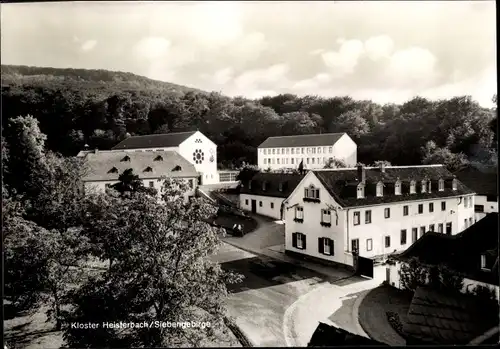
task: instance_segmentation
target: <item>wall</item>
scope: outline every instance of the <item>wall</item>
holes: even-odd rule
[[[195,166],[196,170],[202,174],[202,184],[214,184],[219,182],[217,167],[217,146],[209,139],[200,132],[198,131],[183,142],[179,147],[179,153],[186,159]],[[203,155],[203,160],[197,164],[194,159],[194,154],[199,151],[201,151]],[[197,140],[201,140],[201,143],[198,143]]]
[[[284,168],[297,168],[302,160],[305,168],[310,169],[323,169],[329,158],[334,158],[333,146],[321,146],[323,147],[294,147],[294,154],[291,154],[291,148],[279,148],[275,148],[275,154],[272,154],[272,148],[266,148],[266,154],[264,154],[264,149],[260,148],[257,150],[258,154],[258,167],[264,170],[270,168],[273,170]],[[264,159],[270,159],[274,160],[274,163],[268,164],[269,163],[264,164]],[[315,158],[315,162],[313,165],[311,158]],[[284,149],[286,154],[281,154],[282,149]],[[280,164],[277,163],[277,159],[280,159]],[[280,154],[277,153],[278,149],[280,150]],[[297,154],[297,149],[299,149],[299,154]],[[304,154],[302,154],[302,149],[304,149]],[[285,164],[283,164],[283,159],[285,159]],[[310,159],[308,164],[306,159]],[[315,149],[313,154],[312,151],[313,148]],[[294,161],[292,165],[292,157]],[[309,148],[309,154],[307,151]],[[289,153],[286,153],[287,149]],[[319,163],[317,162],[319,157]]]
[[[321,225],[321,209],[328,209],[328,205],[340,207],[329,194],[312,172],[309,172],[289,198],[284,207],[291,207],[288,211],[285,208],[285,250],[291,251],[326,260],[351,266],[353,265],[352,256],[350,253],[346,253],[344,234],[346,223],[345,219],[346,215],[344,210],[338,209],[338,224],[336,224],[336,218],[335,211],[331,210],[331,227],[325,227]],[[318,239],[323,237],[334,240],[334,255],[332,256],[321,254],[318,249]],[[312,203],[303,201],[305,187],[309,187],[311,184],[320,189],[320,203]],[[306,235],[306,250],[298,249],[292,246],[292,233],[299,232]],[[304,220],[303,223],[295,222],[295,207],[292,207],[297,204],[303,207]]]
[[[281,219],[281,205],[285,198],[270,197],[266,196],[253,195],[245,194],[240,194],[240,208],[246,211],[251,212],[252,208],[251,204],[252,200],[256,200],[256,213],[265,216],[279,220]],[[272,202],[275,208],[271,208],[271,204]],[[260,207],[259,202],[262,202],[262,207]],[[245,201],[248,200],[248,202]]]
[[[438,224],[443,222],[443,231],[446,232],[446,222],[452,222],[452,234],[454,235],[464,230],[465,226],[463,221],[464,217],[470,218],[475,216],[473,206],[464,209],[463,201],[459,204],[460,199],[456,197],[454,198],[448,198],[429,200],[412,201],[349,209],[349,239],[359,239],[360,255],[368,258],[385,255],[397,251],[402,251],[409,247],[412,243],[412,228],[418,228],[418,237],[421,236],[420,228],[425,226],[425,231],[429,231],[429,225],[434,223],[436,233],[438,230]],[[407,239],[406,244],[401,244],[401,229],[407,229]],[[371,223],[365,225],[365,211],[371,210]],[[360,225],[354,225],[354,212],[360,212]],[[409,205],[409,216],[403,216],[403,206]],[[372,239],[372,251],[367,251],[367,239]],[[384,213],[384,208],[390,208],[390,218],[385,218]],[[390,236],[390,247],[385,248],[385,236]],[[418,204],[423,204],[424,210],[422,215],[418,213]],[[429,203],[434,202],[434,212],[429,213]],[[446,201],[446,210],[442,212],[441,207],[441,201]],[[351,245],[350,241],[348,249]]]
[[[357,145],[348,135],[344,134],[335,144],[333,147],[333,157],[343,161],[346,163],[347,167],[355,167],[357,163]]]
[[[487,197],[483,195],[476,195],[474,201],[475,201],[475,205],[482,205],[484,208],[484,212],[476,212],[475,215],[475,220],[479,220],[485,217],[488,213],[497,212],[498,212],[498,199],[497,197],[497,201],[491,202],[492,201],[487,201]]]
[[[126,149],[118,149],[108,150],[111,152],[122,152],[122,151],[126,152],[130,152],[143,151],[141,152],[150,151],[161,151],[159,150],[168,151],[179,151],[179,148],[177,147],[164,147],[162,148],[146,148]]]

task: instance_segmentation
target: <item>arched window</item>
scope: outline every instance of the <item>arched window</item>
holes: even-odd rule
[[[118,169],[115,167],[111,168],[108,172],[109,173],[118,173]]]
[[[130,161],[130,157],[127,155],[121,159],[122,162],[126,162]]]
[[[395,183],[395,195],[401,195],[401,186],[402,184],[400,180],[398,178],[397,181]]]
[[[152,168],[148,166],[144,171],[145,172],[152,172]]]
[[[456,191],[457,190],[457,186],[458,182],[456,178],[453,178],[452,183],[452,190]]]
[[[427,180],[422,180],[421,183],[421,193],[426,193],[427,189]]]
[[[359,183],[361,184],[358,184],[357,189],[357,197],[358,199],[366,197],[365,196],[365,185],[363,183]]]
[[[438,191],[444,191],[444,181],[443,179],[439,179],[438,184]]]
[[[416,182],[417,181],[413,180],[411,181],[410,182],[410,194],[415,194],[416,192]]]
[[[383,195],[383,184],[382,182],[378,182],[376,186],[376,196],[378,197],[382,197]]]

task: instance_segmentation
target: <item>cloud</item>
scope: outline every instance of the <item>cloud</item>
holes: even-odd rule
[[[97,44],[97,41],[95,40],[87,40],[81,45],[81,49],[84,51],[89,51],[94,49]]]
[[[214,74],[211,78],[211,82],[212,82],[217,85],[224,85],[228,83],[228,82],[232,80],[234,73],[233,67],[229,67],[216,71]]]
[[[403,85],[416,83],[421,84],[427,83],[433,80],[436,76],[435,70],[437,59],[429,50],[419,47],[412,47],[404,50],[397,51],[390,57],[390,61],[386,73],[387,77],[394,83]]]
[[[139,57],[144,58],[150,60],[155,60],[164,57],[169,50],[171,45],[170,41],[162,37],[146,37],[137,42],[134,48],[135,52]]]
[[[292,90],[309,94],[315,94],[315,90],[330,82],[332,79],[331,75],[324,73],[320,73],[309,79],[301,80],[292,85]]]
[[[364,45],[365,51],[368,57],[374,61],[378,60],[382,58],[389,58],[394,48],[394,42],[389,36],[385,35],[380,36],[372,37],[365,41]]]
[[[265,69],[256,69],[247,71],[237,77],[234,82],[235,86],[238,90],[254,89],[258,89],[259,86],[264,85],[272,84],[278,86],[286,80],[286,76],[290,69],[290,65],[282,63],[284,64],[276,64]]]
[[[349,40],[339,39],[338,41],[341,45],[338,51],[328,51],[321,54],[324,64],[331,69],[333,74],[339,77],[353,73],[360,57],[364,51],[364,46],[362,41],[358,40]]]
[[[227,53],[230,56],[236,59],[240,59],[242,63],[246,62],[251,61],[258,59],[265,50],[269,48],[269,43],[268,43],[264,34],[260,32],[253,32],[243,37],[230,48]]]

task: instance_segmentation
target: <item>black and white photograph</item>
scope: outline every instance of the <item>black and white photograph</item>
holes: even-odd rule
[[[497,57],[496,2],[475,1],[1,1],[1,143],[4,349],[397,346],[490,345],[500,344],[500,299],[498,189]]]

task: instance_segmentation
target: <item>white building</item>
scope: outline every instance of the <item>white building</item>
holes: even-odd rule
[[[476,167],[470,166],[455,173],[458,179],[467,186],[476,192],[475,199],[475,221],[479,220],[486,216],[489,213],[498,213],[498,190],[497,185],[498,175],[496,166],[488,166]]]
[[[408,262],[412,257],[417,257],[420,262],[428,267],[432,266],[445,265],[452,271],[464,276],[462,292],[472,291],[477,286],[486,287],[494,291],[498,300],[499,298],[498,241],[498,213],[490,213],[484,218],[460,233],[450,238],[434,233],[429,233],[402,253],[395,255],[391,264],[386,264],[386,281],[391,285],[398,288],[403,288],[399,275],[402,263]]]
[[[257,164],[260,169],[269,169],[274,170],[284,168],[297,168],[301,161],[305,169],[322,169],[332,159],[343,160],[349,168],[357,165],[357,144],[345,133],[330,133],[328,134],[314,134],[290,136],[270,137],[258,146],[258,160]]]
[[[197,186],[199,174],[196,170],[195,166],[174,151],[167,151],[161,150],[153,152],[107,151],[98,151],[98,150],[79,155],[85,159],[87,172],[82,179],[85,187],[85,192],[95,191],[100,192],[104,192],[106,188],[118,182],[118,176],[128,169],[132,169],[134,174],[138,176],[143,182],[144,186],[156,189],[160,195],[165,178],[180,179],[186,181],[190,189],[185,196],[194,196]]]
[[[199,184],[214,184],[219,183],[219,175],[217,169],[217,145],[199,131],[187,132],[133,136],[127,138],[111,149],[114,151],[138,152],[173,151],[177,152],[192,164],[200,174]]]
[[[240,188],[240,209],[265,216],[279,220],[282,220],[283,210],[282,203],[293,191],[305,175],[272,173],[266,173],[258,172],[249,181],[242,181]]]
[[[361,166],[357,168],[310,171],[285,201],[285,215],[286,233],[285,250],[290,253],[295,253],[325,261],[350,266],[354,266],[353,251],[358,252],[360,257],[375,259],[382,259],[392,252],[404,250],[429,230],[451,235],[456,234],[474,223],[474,192],[466,187],[441,165],[422,166],[366,168]]]

